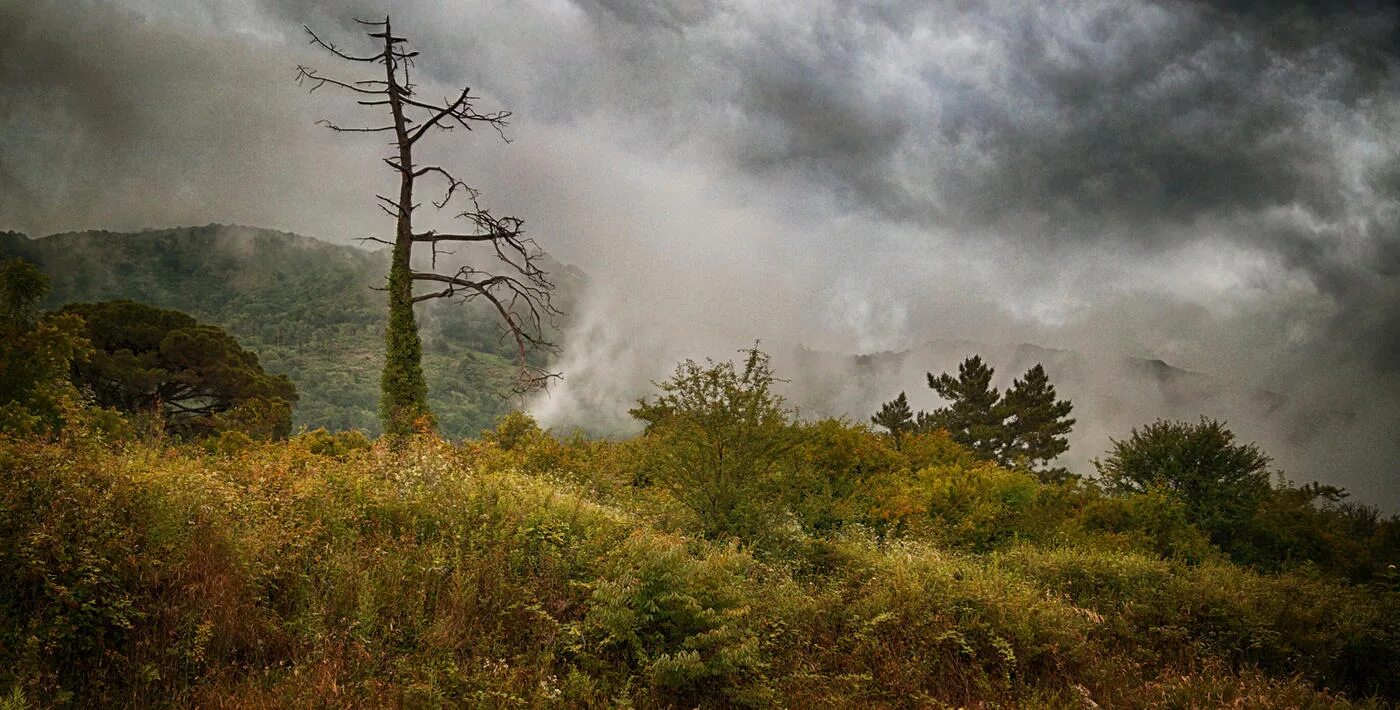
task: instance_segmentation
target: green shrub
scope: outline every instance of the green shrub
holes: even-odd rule
[[[371,442],[365,434],[358,430],[343,431],[332,433],[323,428],[319,428],[299,434],[292,439],[292,443],[304,447],[312,454],[344,459],[356,452],[366,450],[371,446]]]
[[[1120,538],[1125,548],[1148,551],[1161,556],[1191,561],[1203,560],[1215,554],[1205,533],[1191,523],[1184,503],[1178,498],[1155,486],[1140,494],[1115,497],[1091,496],[1076,514],[1076,521],[1081,528],[1100,537],[1099,544],[1107,544],[1101,537]]]
[[[791,414],[773,388],[778,381],[771,371],[768,356],[755,348],[749,350],[741,370],[731,362],[700,364],[687,360],[679,366],[671,379],[658,385],[663,392],[652,402],[642,400],[630,413],[645,423],[645,477],[668,491],[693,513],[701,533],[712,539],[734,538],[767,545],[786,537],[787,517],[777,498],[785,458],[796,442],[789,421]]]
[[[698,705],[760,706],[769,704],[771,694],[763,674],[766,664],[759,639],[752,628],[748,576],[755,573],[755,562],[733,549],[711,552],[697,559],[681,540],[636,536],[625,542],[589,598],[589,610],[578,626],[580,663],[587,669],[594,668],[643,681],[661,704],[691,707]]]
[[[870,523],[869,512],[874,504],[870,494],[872,481],[899,476],[908,470],[907,457],[894,447],[893,438],[876,434],[865,427],[831,419],[794,425],[795,445],[787,458],[788,471],[784,474],[780,486],[782,499],[808,534],[823,535],[850,523]]]

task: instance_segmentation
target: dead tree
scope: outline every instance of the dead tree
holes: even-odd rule
[[[389,318],[386,334],[386,360],[381,382],[380,414],[387,434],[402,434],[432,423],[421,361],[421,345],[412,305],[431,299],[484,300],[493,308],[515,346],[519,365],[517,393],[540,387],[558,375],[530,363],[530,349],[552,350],[543,337],[544,321],[559,312],[550,304],[554,285],[539,264],[542,254],[531,238],[525,238],[521,219],[495,216],[480,204],[480,194],[443,166],[418,162],[414,152],[424,138],[437,132],[488,126],[502,136],[510,112],[478,113],[468,87],[454,97],[435,102],[420,97],[409,74],[419,53],[408,48],[405,38],[394,35],[389,17],[381,21],[358,20],[378,49],[372,54],[359,55],[346,52],[305,27],[312,44],[351,64],[382,65],[369,78],[339,79],[300,65],[296,80],[313,91],[326,86],[348,93],[358,105],[388,112],[383,124],[344,126],[323,120],[318,123],[338,132],[391,134],[393,153],[382,160],[398,177],[398,198],[376,195],[380,208],[396,221],[393,239],[364,238],[393,247],[387,283]],[[432,202],[439,209],[458,204],[469,228],[463,232],[414,231],[415,191],[419,179],[434,181],[442,186],[442,198]],[[438,272],[437,265],[444,244],[482,244],[494,251],[496,269],[462,266],[451,272]],[[431,251],[431,269],[417,272],[413,265],[414,247]],[[415,292],[414,284],[424,284],[431,289]]]

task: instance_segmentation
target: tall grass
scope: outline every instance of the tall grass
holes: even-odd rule
[[[58,443],[0,438],[0,707],[94,706],[629,707],[1145,707],[1382,705],[1400,697],[1400,603],[1393,588],[1352,585],[1306,570],[1264,575],[1203,554],[1177,554],[1170,512],[1106,514],[1096,499],[1009,472],[944,457],[901,475],[886,453],[839,502],[839,514],[796,516],[781,547],[762,549],[690,536],[686,510],[638,478],[636,442],[560,441],[536,429],[510,422],[482,439],[457,445],[424,436],[394,450],[348,435],[309,434],[276,445],[233,441],[202,447],[149,443],[112,444],[78,434]]]

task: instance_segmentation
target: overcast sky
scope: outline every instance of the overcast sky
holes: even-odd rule
[[[514,111],[507,145],[488,132],[448,134],[432,146],[500,212],[518,214],[545,248],[590,273],[595,283],[565,362],[595,378],[608,360],[652,378],[680,355],[728,355],[712,347],[756,337],[846,352],[868,352],[961,338],[1160,357],[1180,367],[1365,413],[1354,447],[1381,453],[1341,471],[1289,472],[1346,483],[1393,507],[1400,501],[1400,216],[1400,14],[1389,4],[1241,2],[781,2],[774,0],[519,0],[394,3],[395,23],[422,52],[418,75],[430,95],[469,83],[484,109]],[[337,241],[386,231],[370,197],[394,179],[379,162],[375,139],[330,134],[312,124],[317,118],[351,119],[345,101],[324,91],[310,97],[292,81],[300,62],[333,72],[345,69],[306,45],[303,23],[355,47],[354,16],[382,17],[385,6],[365,2],[166,0],[0,0],[0,227],[37,235],[86,228],[127,229],[222,222],[284,229]],[[553,402],[576,402],[565,388]]]

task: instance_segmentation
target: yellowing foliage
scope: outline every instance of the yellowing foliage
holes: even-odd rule
[[[1308,570],[1263,575],[1193,548],[1201,539],[1162,499],[1111,499],[1079,485],[1043,485],[1027,474],[971,461],[949,441],[910,436],[900,449],[863,427],[828,421],[799,425],[781,479],[793,494],[763,503],[790,523],[779,545],[697,535],[688,509],[637,475],[653,441],[559,440],[519,414],[481,438],[456,444],[425,435],[391,446],[351,433],[306,432],[280,444],[231,439],[204,446],[104,439],[76,428],[62,442],[0,438],[0,609],[0,695],[12,707],[82,706],[639,707],[1065,707],[1327,706],[1392,702],[1400,692],[1400,599],[1385,583],[1355,585]]]

